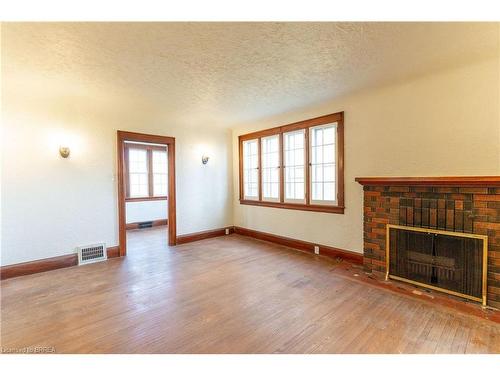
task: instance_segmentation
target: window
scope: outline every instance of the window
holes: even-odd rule
[[[148,192],[148,163],[147,150],[143,149],[139,149],[129,148],[129,196],[134,198],[139,197],[147,197],[149,193]]]
[[[257,140],[252,140],[248,141],[243,141],[243,163],[244,185],[244,195],[245,199],[258,199],[258,144]]]
[[[310,128],[310,142],[311,148],[310,152],[311,188],[311,202],[318,204],[335,204],[336,200],[336,180],[335,157],[336,152],[335,139],[335,130],[336,124],[329,124]]]
[[[305,203],[305,129],[286,133],[283,134],[284,144],[284,175],[285,193],[284,202],[296,202]]]
[[[168,192],[168,170],[167,155],[166,151],[152,150],[153,180],[153,196],[166,196]]]
[[[168,172],[167,151],[165,146],[160,146],[135,143],[125,143],[126,172],[126,200],[139,200],[166,199],[168,192]]]
[[[262,171],[262,199],[265,200],[279,201],[280,174],[279,167],[280,169],[279,150],[279,135],[272,135],[274,136],[266,137],[261,139]]]
[[[337,213],[344,213],[343,172],[343,112],[341,112],[245,135],[239,136],[240,158],[240,203],[281,208]]]

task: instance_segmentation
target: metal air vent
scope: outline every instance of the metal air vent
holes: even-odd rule
[[[78,247],[78,264],[80,265],[97,262],[107,260],[107,252],[105,243],[98,244],[90,245],[86,246]]]

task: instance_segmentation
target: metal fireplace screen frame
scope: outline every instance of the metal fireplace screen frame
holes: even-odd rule
[[[479,302],[485,307],[487,303],[487,275],[488,253],[488,237],[485,235],[481,235],[432,229],[389,224],[388,224],[386,226],[386,280],[391,279],[402,281],[415,285],[435,290],[457,296]],[[397,229],[430,234],[438,234],[457,237],[470,238],[482,240],[483,244],[482,269],[482,298],[460,293],[455,291],[420,282],[390,274],[390,229]]]

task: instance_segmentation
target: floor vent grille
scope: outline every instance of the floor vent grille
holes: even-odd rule
[[[147,228],[151,228],[153,226],[153,222],[152,221],[148,221],[146,222],[142,222],[138,224],[139,229]]]
[[[86,246],[78,247],[78,263],[79,265],[92,263],[102,261],[107,259],[107,255],[106,246],[104,242],[99,244],[90,245]]]

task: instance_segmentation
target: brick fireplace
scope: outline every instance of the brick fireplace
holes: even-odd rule
[[[363,257],[365,270],[381,278],[386,276],[386,242],[387,224],[471,234],[487,235],[488,251],[486,293],[488,306],[500,309],[500,176],[482,177],[376,177],[356,178],[356,181],[364,186],[364,238]]]

